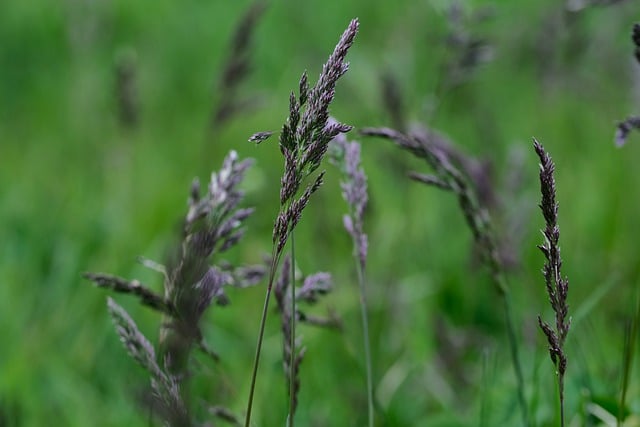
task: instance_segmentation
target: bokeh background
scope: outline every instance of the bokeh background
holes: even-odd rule
[[[162,261],[185,209],[191,180],[198,175],[204,182],[230,149],[257,160],[245,183],[246,204],[257,207],[243,243],[224,257],[233,262],[256,263],[270,250],[271,228],[277,209],[281,160],[275,139],[256,147],[246,141],[255,131],[279,130],[288,113],[288,97],[305,69],[313,82],[350,18],[359,17],[362,29],[349,55],[351,68],[339,84],[331,114],[356,127],[351,137],[361,140],[371,200],[365,223],[370,241],[368,276],[378,426],[414,426],[520,425],[501,309],[487,273],[476,262],[471,235],[452,195],[407,180],[407,170],[426,171],[425,166],[385,141],[359,138],[356,130],[365,126],[426,125],[448,136],[457,149],[481,163],[496,198],[491,211],[511,264],[509,277],[530,405],[537,425],[555,425],[554,372],[535,316],[551,317],[540,269],[542,265],[537,164],[530,138],[538,137],[556,161],[564,273],[569,277],[573,326],[568,343],[567,415],[572,425],[600,425],[594,407],[617,413],[625,324],[631,315],[639,276],[640,179],[640,134],[631,134],[628,145],[618,150],[612,142],[617,121],[640,111],[640,65],[634,61],[630,31],[640,12],[636,1],[459,1],[435,0],[271,1],[251,31],[250,72],[233,96],[244,106],[225,121],[212,125],[212,115],[224,97],[220,83],[234,31],[250,1],[68,0],[58,2],[4,0],[0,8],[0,426],[154,425],[137,401],[147,383],[146,374],[124,352],[106,311],[106,294],[81,278],[82,271],[103,271],[143,280],[159,291],[162,279],[136,262],[138,255]],[[336,288],[315,313],[333,310],[343,318],[343,332],[300,328],[307,351],[301,374],[299,424],[311,426],[361,426],[367,417],[357,289],[348,237],[341,227],[343,211],[336,169],[327,163],[327,182],[305,213],[296,235],[299,268],[305,272],[330,271]],[[205,403],[226,405],[240,414],[244,410],[264,288],[229,290],[230,307],[211,307],[202,324],[209,343],[223,358],[218,365],[196,354],[194,388],[199,416],[206,420]],[[256,425],[282,425],[286,411],[278,319],[270,317],[254,409]],[[160,317],[126,296],[115,296],[154,342]],[[640,384],[631,381],[628,411],[640,413]],[[385,87],[394,89],[402,101],[392,112],[385,104]]]

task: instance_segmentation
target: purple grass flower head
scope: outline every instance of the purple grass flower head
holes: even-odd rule
[[[352,45],[358,30],[358,21],[354,19],[350,23],[324,66],[315,86],[310,87],[306,71],[302,76],[299,83],[299,95],[291,93],[289,103],[289,117],[283,126],[279,140],[279,146],[285,161],[283,175],[281,179],[280,201],[281,209],[274,226],[273,240],[278,254],[282,251],[290,233],[296,226],[311,196],[322,184],[323,172],[298,196],[304,180],[318,169],[327,151],[329,143],[336,136],[351,130],[351,126],[329,120],[329,107],[335,96],[335,88],[339,79],[348,69],[348,64],[345,60],[348,50]],[[257,140],[262,137],[257,133],[253,138]]]
[[[256,381],[270,297],[280,260],[287,242],[299,221],[312,196],[323,183],[324,171],[320,172],[310,184],[300,191],[305,181],[319,168],[328,148],[329,142],[337,135],[351,130],[351,126],[329,122],[329,107],[334,98],[337,81],[348,69],[346,55],[353,43],[359,27],[358,19],[354,19],[350,22],[324,66],[317,82],[312,88],[309,83],[307,73],[303,72],[298,86],[299,94],[291,93],[289,99],[289,117],[283,125],[279,139],[279,147],[284,159],[284,170],[281,180],[279,212],[275,218],[272,239],[273,245],[268,283],[259,330],[245,421],[245,427],[250,425]],[[282,310],[284,339],[285,371],[288,377],[290,404],[289,418],[292,426],[297,401],[298,371],[303,352],[294,353],[295,323],[297,319],[296,298],[291,296],[289,312]],[[285,299],[280,290],[275,289],[275,296],[280,306]],[[276,287],[281,288],[280,283],[275,283]],[[291,287],[292,294],[296,287]]]
[[[344,227],[353,239],[355,248],[362,268],[365,267],[368,248],[368,241],[367,234],[363,231],[364,213],[368,202],[367,185],[367,178],[361,166],[361,148],[358,142],[349,142],[344,134],[339,134],[334,138],[333,143],[331,161],[340,168],[343,176],[341,183],[342,194],[349,207],[349,213],[343,216],[343,221]]]
[[[221,169],[217,172],[212,173],[206,196],[201,198],[198,181],[196,179],[192,185],[188,213],[186,217],[184,230],[185,240],[190,242],[191,248],[202,256],[207,257],[217,248],[218,252],[224,252],[236,244],[245,232],[242,226],[244,222],[253,212],[253,208],[238,209],[238,205],[244,196],[243,192],[237,188],[244,178],[246,170],[252,165],[253,161],[249,159],[239,161],[236,151],[231,151],[225,159]]]
[[[457,197],[460,208],[477,244],[484,263],[487,265],[499,296],[508,293],[504,272],[503,263],[498,254],[498,248],[487,209],[480,204],[478,196],[468,178],[451,160],[449,155],[445,149],[440,135],[434,132],[426,132],[406,134],[389,128],[366,128],[361,131],[362,135],[382,137],[391,140],[399,147],[426,161],[434,173],[429,175],[412,172],[408,176],[417,181],[454,193]]]
[[[554,174],[555,166],[551,158],[540,143],[534,139],[534,148],[540,160],[540,186],[542,197],[540,205],[545,221],[545,227],[543,231],[544,240],[543,244],[538,246],[544,255],[546,260],[542,272],[544,276],[546,289],[551,306],[555,314],[555,329],[538,315],[539,326],[547,339],[550,357],[557,370],[561,413],[561,424],[564,425],[564,377],[567,366],[567,358],[563,348],[572,321],[568,315],[568,305],[567,300],[569,285],[568,279],[562,277],[561,269],[562,265],[559,243],[560,232],[557,220],[558,216],[558,204],[556,200],[556,190]]]
[[[219,172],[213,172],[205,196],[201,195],[197,179],[192,186],[188,212],[185,219],[183,244],[167,269],[166,291],[172,301],[174,298],[182,320],[190,323],[192,328],[196,328],[200,317],[214,299],[223,306],[227,301],[222,290],[223,286],[233,284],[233,278],[230,274],[219,269],[209,266],[209,257],[214,253],[219,254],[235,246],[244,234],[244,222],[253,212],[253,208],[238,208],[239,204],[245,195],[238,187],[244,178],[246,170],[252,165],[252,160],[248,159],[240,161],[236,151],[231,151],[224,160]]]
[[[545,219],[544,242],[538,247],[543,253],[547,261],[544,266],[543,271],[547,291],[551,305],[556,315],[556,331],[558,335],[557,339],[560,349],[563,345],[570,327],[570,318],[568,318],[568,310],[567,299],[569,284],[567,279],[561,277],[562,260],[560,254],[559,239],[560,233],[557,221],[558,211],[558,204],[556,200],[556,191],[554,174],[555,166],[551,158],[545,151],[541,144],[534,140],[534,147],[541,161],[540,172],[540,179],[542,198],[540,205],[541,210]]]
[[[190,350],[194,345],[204,346],[203,339],[199,323],[203,314],[214,300],[218,305],[225,305],[229,302],[222,288],[234,284],[234,277],[230,273],[219,268],[210,266],[212,256],[221,254],[236,245],[244,234],[244,222],[253,213],[253,209],[238,207],[245,194],[238,188],[252,162],[250,159],[240,160],[236,152],[232,150],[224,160],[220,169],[212,174],[205,195],[201,194],[200,186],[196,180],[191,187],[188,212],[184,220],[182,242],[176,246],[166,266],[165,295],[175,308],[176,316],[171,316],[164,322],[160,333],[163,356],[169,370],[176,375],[185,371],[188,363]]]
[[[84,277],[92,281],[99,287],[135,296],[141,303],[162,313],[157,356],[153,347],[137,328],[133,320],[114,300],[108,299],[108,308],[121,340],[130,356],[149,372],[151,380],[150,406],[167,425],[176,426],[192,425],[188,406],[184,404],[183,385],[189,377],[190,356],[193,349],[198,349],[216,361],[219,357],[206,343],[199,325],[201,317],[211,304],[224,305],[230,303],[224,292],[224,286],[246,287],[254,285],[266,274],[263,266],[237,267],[218,260],[219,266],[210,266],[212,255],[222,253],[238,243],[244,232],[244,223],[254,210],[238,207],[244,195],[238,188],[252,162],[248,160],[240,161],[233,150],[225,159],[220,170],[212,175],[206,194],[202,195],[199,180],[194,180],[189,192],[188,209],[181,230],[181,240],[172,246],[166,265],[143,259],[141,263],[164,276],[164,290],[162,294],[155,292],[140,282],[102,273],[85,273]]]

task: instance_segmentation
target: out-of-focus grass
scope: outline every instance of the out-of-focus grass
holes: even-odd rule
[[[278,129],[287,113],[288,94],[305,68],[313,79],[348,19],[358,15],[362,28],[350,56],[351,69],[338,87],[333,114],[356,127],[389,124],[380,104],[379,76],[388,69],[401,81],[410,119],[425,120],[442,60],[448,53],[441,43],[446,27],[446,1],[272,2],[256,32],[254,70],[241,93],[258,96],[257,109],[212,135],[208,130],[214,84],[233,25],[248,2],[101,1],[88,3],[70,1],[63,3],[5,1],[0,14],[0,327],[0,414],[19,425],[95,425],[147,425],[146,416],[137,409],[134,396],[146,385],[144,375],[124,354],[105,312],[105,294],[79,279],[81,270],[104,270],[159,286],[161,279],[134,263],[138,254],[161,260],[181,216],[192,176],[206,177],[230,147],[259,160],[246,183],[248,203],[258,208],[243,246],[228,255],[254,262],[270,247],[271,226],[276,210],[281,161],[273,140],[255,148],[245,141],[255,130]],[[564,269],[571,280],[570,305],[576,310],[601,287],[616,282],[574,329],[569,340],[568,414],[579,413],[585,394],[616,397],[623,338],[620,319],[638,273],[636,230],[640,213],[635,156],[640,155],[637,134],[622,151],[612,147],[615,121],[640,110],[629,89],[639,67],[631,62],[630,30],[633,4],[587,10],[570,30],[562,28],[555,40],[545,25],[561,14],[556,2],[516,2],[494,5],[492,18],[472,29],[494,45],[495,60],[481,67],[472,80],[445,96],[431,124],[445,132],[468,153],[492,158],[498,179],[510,173],[509,150],[519,148],[525,157],[522,188],[516,193],[525,220],[520,269],[510,280],[523,340],[523,361],[537,419],[545,426],[553,420],[553,378],[543,338],[535,329],[535,315],[547,307],[540,268],[536,167],[529,137],[539,137],[556,161]],[[381,425],[473,425],[479,413],[483,347],[489,347],[495,364],[488,425],[510,425],[518,420],[498,305],[486,276],[471,267],[469,246],[471,238],[452,197],[407,181],[397,165],[421,166],[380,140],[363,141],[364,165],[370,180],[371,204],[369,212],[372,345]],[[308,351],[302,370],[299,416],[302,425],[363,425],[365,417],[364,370],[361,363],[356,286],[350,272],[350,242],[341,228],[342,203],[334,174],[329,170],[327,184],[306,213],[295,239],[302,269],[333,271],[338,287],[329,300],[345,320],[345,332],[303,331]],[[232,306],[210,310],[204,330],[224,361],[218,366],[198,358],[205,378],[193,384],[201,396],[243,411],[262,292],[261,288],[230,292]],[[256,414],[262,425],[281,425],[286,409],[277,324],[270,324],[258,385]],[[115,112],[113,63],[123,49],[137,52],[140,128],[130,133],[118,128]],[[126,298],[118,298],[152,339],[160,319]],[[447,368],[438,331],[463,346],[455,369]],[[630,384],[628,402],[638,409],[638,384]],[[485,2],[468,2],[476,10]]]

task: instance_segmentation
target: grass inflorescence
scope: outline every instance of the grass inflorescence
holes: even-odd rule
[[[321,171],[309,185],[301,192],[302,183],[319,168],[328,148],[329,142],[338,135],[352,130],[350,126],[329,120],[329,107],[335,96],[335,88],[338,81],[348,70],[348,64],[345,60],[349,49],[353,43],[359,27],[358,20],[353,19],[350,23],[324,66],[315,86],[310,87],[306,71],[300,78],[298,97],[292,92],[290,96],[289,116],[281,131],[279,142],[279,147],[284,159],[284,170],[280,185],[280,209],[275,221],[273,232],[273,244],[269,276],[259,331],[246,415],[246,427],[250,425],[253,400],[270,297],[277,270],[285,247],[290,237],[293,241],[293,232],[312,196],[322,186],[325,172]],[[289,389],[290,400],[289,407],[289,426],[294,424],[295,395],[295,370],[297,365],[293,350],[295,346],[295,314],[291,317],[290,336],[291,359],[289,365],[291,382]],[[259,143],[268,138],[269,133],[261,132],[250,137],[250,141]],[[291,313],[296,313],[295,304],[295,286],[291,286]],[[295,253],[292,249],[292,265],[295,265]]]
[[[406,134],[389,128],[365,128],[361,132],[367,136],[376,136],[391,140],[401,149],[408,151],[417,157],[426,161],[433,171],[433,174],[424,174],[416,172],[409,172],[409,178],[418,182],[451,192],[457,197],[459,206],[477,245],[483,261],[489,271],[496,292],[502,302],[504,312],[512,364],[517,379],[517,394],[524,425],[530,425],[525,393],[524,377],[519,354],[519,344],[516,334],[505,270],[498,249],[488,212],[479,202],[479,198],[470,182],[468,177],[454,165],[446,151],[442,149],[441,136],[432,131],[421,133]]]
[[[560,425],[565,426],[564,401],[565,403],[564,381],[567,365],[567,359],[564,346],[571,324],[571,320],[568,316],[568,305],[567,301],[569,285],[568,279],[562,277],[562,260],[560,254],[559,240],[560,234],[557,220],[558,212],[558,204],[556,200],[556,190],[554,174],[555,166],[551,158],[540,143],[534,140],[534,148],[540,159],[540,186],[542,197],[540,208],[543,214],[546,226],[543,231],[544,241],[539,247],[546,259],[543,269],[547,294],[552,308],[555,314],[555,328],[538,316],[538,324],[549,342],[549,353],[552,361],[557,370],[560,411]]]
[[[189,207],[183,222],[180,243],[171,249],[168,261],[163,265],[149,263],[164,276],[163,295],[157,294],[136,280],[129,281],[116,276],[99,273],[86,273],[85,277],[100,287],[126,294],[132,294],[138,297],[141,303],[154,309],[162,314],[159,343],[160,352],[157,356],[150,343],[140,332],[127,312],[112,300],[108,300],[109,310],[125,347],[131,356],[150,373],[153,396],[158,397],[160,405],[153,405],[159,417],[172,426],[191,426],[192,421],[184,393],[185,383],[190,376],[189,360],[193,349],[198,348],[214,359],[218,358],[217,354],[205,343],[200,324],[201,317],[213,302],[225,306],[228,300],[223,289],[227,286],[245,286],[255,284],[261,280],[265,273],[261,267],[231,266],[218,259],[218,265],[211,265],[211,260],[238,244],[245,232],[244,221],[253,213],[253,209],[238,207],[244,195],[238,187],[251,164],[252,160],[240,160],[236,152],[231,151],[225,159],[219,172],[212,174],[205,196],[201,195],[199,182],[195,180],[190,190]]]
[[[353,241],[353,257],[355,262],[360,298],[360,306],[367,388],[367,410],[369,427],[374,427],[374,412],[373,379],[370,337],[369,332],[366,275],[366,262],[368,250],[368,237],[364,230],[364,214],[368,203],[367,178],[361,164],[361,145],[357,142],[348,140],[345,135],[341,134],[334,139],[331,159],[341,170],[343,176],[341,182],[342,195],[348,205],[349,213],[343,216],[343,225]]]

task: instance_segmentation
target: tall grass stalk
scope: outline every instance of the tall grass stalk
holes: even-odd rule
[[[368,238],[363,229],[363,222],[364,212],[368,203],[367,178],[361,166],[360,145],[357,141],[349,142],[345,135],[339,135],[334,139],[331,154],[331,161],[339,167],[343,175],[341,182],[342,195],[347,203],[349,211],[343,218],[345,228],[352,238],[353,244],[353,256],[357,274],[360,302],[361,321],[363,333],[363,343],[365,358],[367,389],[368,427],[373,427],[374,422],[373,378],[369,330],[365,272],[368,247]]]
[[[488,213],[480,204],[474,190],[466,177],[451,161],[442,147],[449,144],[442,141],[443,137],[432,131],[417,134],[405,134],[389,128],[366,128],[361,131],[362,135],[382,137],[391,140],[399,147],[426,161],[435,173],[429,175],[413,172],[409,172],[409,177],[414,180],[453,193],[457,196],[459,205],[481,254],[483,262],[488,269],[496,291],[502,302],[512,363],[517,383],[517,396],[521,412],[522,419],[524,426],[531,426],[525,395],[525,387],[509,294],[509,289],[503,265],[499,256],[492,226]]]
[[[308,184],[304,191],[300,191],[304,181],[318,169],[327,151],[329,142],[338,135],[350,131],[351,126],[335,122],[329,122],[329,107],[335,95],[335,87],[340,77],[346,73],[349,67],[345,59],[358,31],[359,23],[355,18],[349,24],[323,68],[316,85],[310,88],[306,72],[302,76],[299,83],[299,93],[297,97],[292,91],[290,97],[289,116],[282,128],[279,140],[279,147],[285,161],[280,190],[280,208],[274,224],[273,237],[273,245],[268,285],[261,317],[252,373],[245,422],[245,427],[249,427],[250,423],[257,375],[269,303],[275,276],[283,251],[311,197],[323,183],[324,171],[318,174],[312,184]],[[260,132],[253,135],[249,140],[259,144],[271,136],[271,132]],[[288,393],[293,394],[292,388]],[[292,316],[297,316],[293,311]]]
[[[490,385],[493,379],[492,377],[493,372],[490,372],[490,362],[493,358],[491,352],[488,348],[485,348],[482,353],[482,372],[481,385],[480,400],[479,427],[488,427],[489,425],[488,421],[490,412],[490,403],[491,398]]]
[[[356,268],[360,293],[360,309],[363,334],[363,344],[365,355],[365,360],[367,383],[367,396],[368,418],[368,427],[374,427],[374,412],[373,389],[373,379],[372,366],[371,349],[369,333],[367,300],[366,295],[366,283],[364,269],[360,263],[356,263]]]
[[[559,399],[560,426],[564,427],[565,423],[564,404],[564,377],[567,365],[567,358],[564,349],[564,344],[571,325],[571,319],[568,315],[568,307],[567,300],[569,285],[568,279],[562,277],[561,271],[562,261],[560,254],[559,240],[560,234],[557,218],[558,214],[558,204],[556,200],[555,173],[555,164],[542,145],[534,139],[534,148],[540,160],[540,188],[542,196],[540,205],[545,221],[545,227],[543,231],[544,239],[543,244],[538,246],[545,256],[546,260],[542,271],[545,279],[546,289],[551,306],[555,314],[555,329],[548,323],[542,320],[539,314],[538,319],[539,326],[548,340],[550,357],[556,369]]]
[[[523,373],[520,361],[519,349],[515,329],[513,317],[511,310],[510,295],[506,293],[500,296],[502,301],[505,315],[505,324],[507,329],[508,343],[509,346],[511,359],[517,383],[517,396],[521,412],[523,424],[525,426],[531,426],[525,394],[525,386]]]
[[[272,255],[269,270],[268,283],[262,310],[259,330],[251,378],[250,389],[245,420],[245,427],[249,427],[250,425],[251,412],[253,405],[254,394],[260,357],[262,346],[265,328],[269,302],[272,291],[276,269],[280,259],[275,256],[275,247]]]
[[[296,354],[295,336],[297,312],[296,307],[295,264],[295,239],[294,232],[291,232],[290,239],[291,267],[290,275],[291,285],[291,323],[289,341],[291,350],[289,364],[289,406],[288,423],[289,427],[294,427],[295,412],[296,406],[296,400],[295,385],[296,375],[294,374]]]

